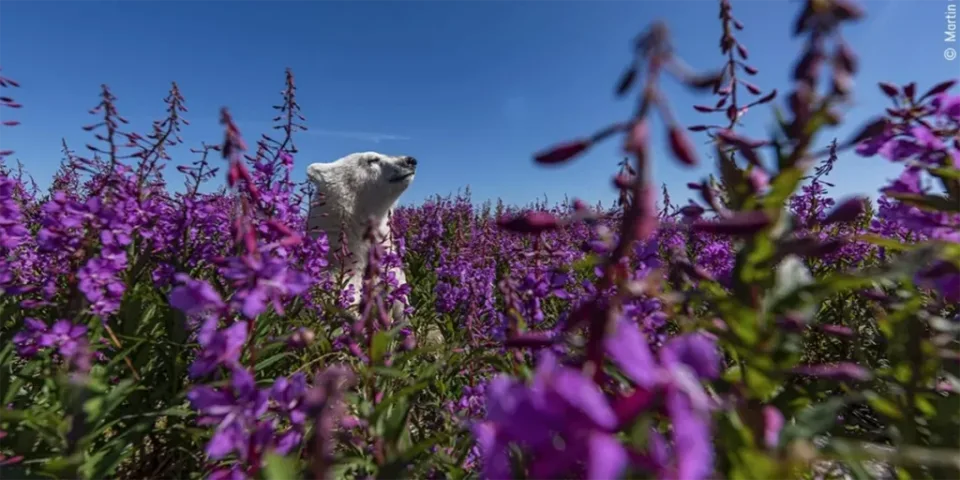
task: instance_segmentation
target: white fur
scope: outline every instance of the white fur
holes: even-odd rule
[[[314,238],[322,231],[326,233],[330,247],[329,259],[333,268],[345,268],[349,270],[349,284],[354,284],[357,299],[361,291],[363,273],[367,262],[369,245],[363,238],[371,218],[377,225],[376,234],[385,250],[394,251],[394,245],[389,225],[389,217],[398,199],[413,181],[416,170],[416,161],[406,156],[390,156],[375,152],[362,152],[348,155],[331,163],[315,163],[307,166],[307,175],[316,187],[317,195],[308,211],[307,229]],[[341,227],[343,232],[347,251],[353,255],[343,264],[337,262],[337,252],[341,251]],[[393,269],[402,286],[406,281],[403,269]],[[393,305],[394,317],[402,310],[402,305]]]

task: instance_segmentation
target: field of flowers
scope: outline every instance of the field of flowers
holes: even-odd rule
[[[130,132],[107,85],[87,131],[96,139],[81,156],[64,144],[64,160],[48,191],[39,191],[6,150],[0,178],[0,474],[4,478],[163,479],[423,478],[752,479],[885,476],[915,479],[960,478],[960,347],[960,96],[952,92],[955,80],[931,85],[879,83],[891,104],[853,137],[828,142],[849,96],[858,61],[839,33],[865,13],[849,0],[802,1],[792,31],[806,43],[791,66],[793,90],[779,95],[748,82],[754,73],[729,0],[720,0],[722,69],[690,73],[673,55],[668,28],[656,22],[637,38],[635,56],[615,88],[620,97],[635,95],[635,116],[533,155],[541,165],[569,162],[598,142],[621,138],[626,156],[613,180],[620,198],[609,208],[593,208],[578,201],[556,206],[473,205],[468,194],[398,209],[392,219],[399,251],[372,248],[362,292],[342,290],[343,274],[327,268],[327,241],[304,232],[306,210],[316,198],[308,185],[291,181],[296,132],[305,130],[290,71],[273,130],[248,147],[226,108],[222,112],[223,142],[194,149],[197,159],[174,172],[166,149],[179,144],[188,109],[176,83],[166,97],[167,113],[148,133]],[[699,202],[674,205],[653,174],[647,131],[654,120],[666,123],[673,160],[692,165],[709,155],[718,175],[687,184]],[[875,206],[862,198],[831,198],[829,172],[842,151],[903,165],[902,175],[881,190]],[[670,104],[657,85],[668,80],[703,93],[704,125],[676,125]],[[776,113],[772,137],[752,140],[737,132],[739,117],[772,108]],[[16,81],[0,76],[4,135],[15,135]],[[383,306],[396,299],[409,298],[406,320],[393,320]],[[384,272],[401,264],[410,283],[401,286]],[[343,314],[356,294],[360,300],[360,320]],[[697,152],[695,138],[713,139],[709,152]]]

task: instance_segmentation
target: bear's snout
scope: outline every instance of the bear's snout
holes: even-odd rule
[[[411,169],[415,169],[418,163],[417,159],[411,156],[403,156],[400,160],[403,165]]]

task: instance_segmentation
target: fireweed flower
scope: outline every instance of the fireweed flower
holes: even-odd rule
[[[29,232],[24,223],[27,219],[23,215],[20,203],[15,194],[19,186],[19,182],[4,175],[0,175],[0,294],[20,294],[24,288],[22,283],[23,275],[18,272],[24,265],[23,259],[19,260],[20,265],[15,265],[13,259],[9,258],[14,250],[24,250],[17,248],[29,240]]]
[[[52,252],[61,251],[72,252],[79,248],[82,241],[82,228],[86,216],[89,209],[98,207],[99,202],[96,198],[92,199],[86,204],[81,203],[74,199],[69,197],[62,190],[54,193],[51,200],[44,204],[41,208],[40,228],[37,234],[37,243],[41,252]]]
[[[180,310],[187,315],[192,315],[205,312],[221,310],[226,306],[219,294],[209,283],[199,280],[195,280],[184,274],[174,274],[174,279],[183,284],[176,287],[170,292],[169,299],[171,306]]]
[[[945,92],[934,97],[929,104],[933,111],[942,119],[946,120],[948,119],[956,122],[960,122],[960,95],[951,95]]]
[[[206,453],[211,460],[219,460],[233,453],[239,463],[216,471],[210,478],[248,478],[247,474],[259,471],[265,454],[271,451],[281,455],[286,455],[299,445],[303,435],[302,424],[305,415],[301,406],[306,392],[305,383],[298,377],[291,378],[292,382],[278,380],[271,389],[258,389],[249,371],[238,367],[233,369],[229,388],[215,389],[205,386],[197,386],[187,394],[192,405],[200,414],[199,425],[217,425],[214,434],[206,446]],[[292,428],[281,429],[281,419],[291,423],[291,418],[299,418]]]
[[[503,376],[497,377],[486,385],[487,400],[485,421],[475,425],[474,431],[483,454],[483,477],[492,479],[511,478],[507,447],[512,443],[523,447],[530,456],[530,474],[533,479],[560,476],[579,468],[581,458],[586,469],[586,478],[596,479],[617,478],[627,466],[627,452],[612,433],[618,422],[615,413],[598,387],[580,371],[560,365],[551,352],[544,352],[540,357],[532,384],[528,386]],[[563,451],[558,450],[553,440],[557,435],[564,440]]]
[[[925,210],[885,196],[900,193],[916,195],[928,193],[928,187],[924,183],[925,173],[919,166],[908,164],[897,179],[880,191],[885,195],[878,200],[878,214],[871,224],[872,231],[904,241],[936,240],[956,243],[960,242],[960,214],[950,212]],[[871,156],[878,153],[892,161],[912,160],[921,164],[947,165],[957,168],[960,161],[960,152],[947,144],[947,137],[933,131],[930,123],[912,121],[912,125],[900,125],[895,133],[891,131],[862,143],[857,152],[864,156]],[[957,286],[960,282],[960,274],[952,269],[942,269],[935,265],[920,273],[915,280],[919,284],[936,289],[948,301],[956,301],[960,296],[957,292]],[[960,126],[958,97],[942,93],[933,97],[925,106],[928,112],[934,114],[946,125],[952,123],[954,127]],[[881,248],[880,252],[883,257],[885,253]]]
[[[935,154],[945,148],[945,144],[928,129],[922,126],[912,128],[905,136],[890,139],[879,149],[878,153],[889,160],[896,162],[914,158],[924,163],[932,163]]]
[[[281,454],[286,454],[298,447],[304,437],[304,423],[307,417],[303,403],[303,396],[306,391],[306,383],[304,381],[286,385],[287,391],[283,392],[279,401],[274,397],[276,390],[276,383],[271,395],[279,405],[278,421],[271,425],[271,437],[269,441],[273,441],[273,450]],[[290,424],[284,431],[279,431],[279,418]],[[286,403],[279,404],[281,400]],[[262,441],[262,445],[268,441]]]
[[[247,447],[258,426],[258,420],[268,410],[268,393],[257,388],[252,375],[243,368],[235,368],[232,372],[231,382],[229,388],[217,389],[202,385],[193,388],[187,396],[193,408],[199,411],[198,425],[218,425],[206,448],[206,454],[214,461],[235,452],[241,459],[245,459],[248,451]]]
[[[111,256],[103,256],[92,258],[78,271],[77,276],[79,289],[91,303],[91,309],[94,314],[104,317],[118,310],[126,287],[119,275],[127,268],[126,254],[120,251]]]
[[[53,324],[49,330],[41,334],[38,343],[39,346],[46,348],[56,348],[61,355],[70,358],[74,356],[82,347],[86,340],[87,327],[82,325],[75,325],[66,320],[59,320]]]
[[[282,301],[304,292],[310,287],[310,279],[307,275],[289,268],[286,261],[277,257],[272,250],[262,249],[259,258],[249,254],[238,257],[228,258],[221,269],[223,276],[230,281],[237,290],[231,299],[231,306],[248,318],[254,318],[266,310],[267,304],[271,304],[276,312],[282,315],[284,311]]]
[[[616,323],[616,330],[605,339],[606,348],[612,360],[636,385],[638,389],[656,393],[664,397],[673,430],[673,454],[668,457],[676,460],[671,465],[659,460],[657,452],[649,452],[647,461],[652,461],[659,478],[705,478],[712,472],[713,452],[710,413],[712,403],[699,381],[718,378],[720,371],[720,355],[713,339],[702,334],[691,334],[673,338],[660,349],[659,362],[650,350],[646,339],[634,323],[622,318]]]
[[[16,181],[5,176],[0,175],[0,257],[5,256],[6,253],[20,245],[29,233],[23,222],[23,217],[20,206],[14,195],[15,190],[17,185]]]
[[[190,368],[190,377],[197,378],[207,375],[215,370],[220,366],[235,367],[239,365],[239,360],[247,340],[248,326],[246,321],[236,321],[227,328],[220,330],[215,330],[219,319],[213,315],[205,319],[198,332],[197,338],[201,348],[194,362]]]
[[[284,417],[288,418],[291,423],[295,425],[302,425],[305,420],[305,414],[302,408],[302,402],[303,396],[307,389],[306,375],[302,373],[297,373],[289,378],[283,377],[279,377],[275,380],[270,392],[270,397],[275,405],[271,408]]]
[[[18,355],[25,358],[29,358],[38,353],[41,347],[40,342],[41,337],[47,332],[48,326],[42,321],[35,318],[26,318],[24,321],[24,329],[14,335],[13,339]]]
[[[75,372],[84,373],[90,370],[94,356],[89,347],[89,342],[87,338],[87,327],[80,325],[76,325],[66,320],[60,320],[49,326],[42,321],[34,318],[25,318],[25,329],[14,335],[13,342],[18,354],[24,358],[30,358],[41,352],[50,352],[54,355],[54,359],[61,362]]]

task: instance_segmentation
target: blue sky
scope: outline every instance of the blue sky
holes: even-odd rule
[[[96,104],[100,83],[108,83],[118,98],[118,108],[139,131],[164,114],[161,101],[174,79],[185,94],[191,124],[182,136],[189,147],[222,139],[216,112],[228,105],[249,141],[268,129],[287,66],[296,74],[300,102],[312,131],[299,135],[296,173],[300,179],[308,163],[330,161],[354,151],[372,150],[418,157],[422,169],[403,201],[416,203],[436,193],[446,194],[469,184],[477,201],[499,197],[510,203],[524,203],[546,196],[552,203],[567,195],[591,201],[614,199],[610,181],[619,157],[619,142],[610,142],[563,169],[543,169],[532,165],[531,154],[556,142],[587,133],[631,113],[632,101],[613,99],[612,87],[630,57],[630,41],[655,18],[665,20],[672,30],[676,49],[689,65],[707,70],[720,65],[718,7],[713,0],[631,1],[207,1],[4,1],[0,7],[0,67],[23,86],[12,93],[25,108],[0,112],[8,120],[14,112],[22,126],[0,130],[2,149],[13,149],[42,186],[47,184],[60,159],[61,136],[77,151],[93,139],[80,129],[93,118],[86,112]],[[845,32],[861,59],[856,105],[846,116],[852,122],[835,133],[841,137],[887,105],[875,85],[879,80],[901,83],[916,79],[922,89],[960,74],[960,61],[943,59],[946,0],[863,1],[869,18]],[[750,80],[762,87],[788,91],[789,66],[801,46],[786,31],[801,2],[734,0],[734,13],[747,27],[739,34],[760,74]],[[898,170],[882,160],[845,156],[833,172],[837,193],[872,193]],[[669,186],[675,200],[688,197],[684,184],[710,173],[712,164],[693,169],[679,167],[666,153],[662,130],[654,127],[655,177]],[[666,82],[665,89],[682,124],[689,125],[705,121],[691,106],[709,100]],[[761,135],[771,124],[769,107],[749,112],[746,133]],[[184,148],[174,150],[176,163],[187,163],[194,157]]]

